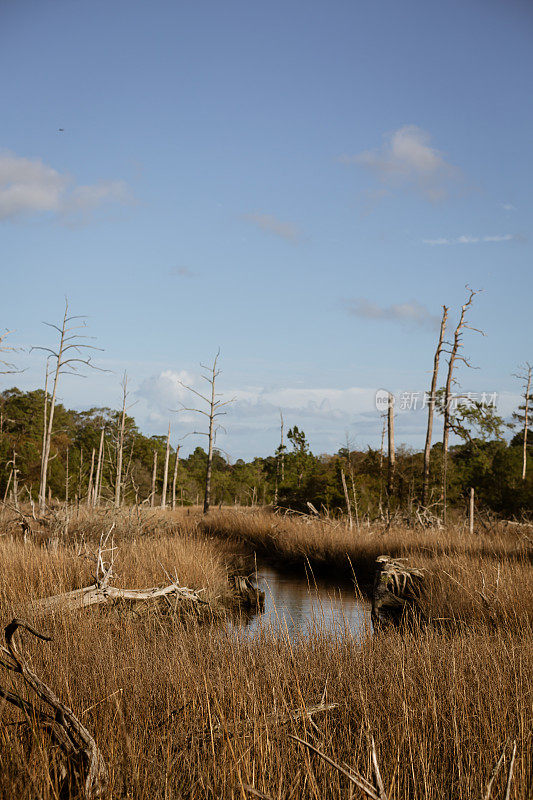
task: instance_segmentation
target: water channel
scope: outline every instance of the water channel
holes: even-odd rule
[[[353,582],[343,579],[327,578],[316,578],[305,571],[281,571],[271,565],[258,565],[256,580],[258,588],[265,593],[264,611],[241,621],[240,630],[245,637],[256,638],[262,631],[287,636],[292,640],[302,636],[311,636],[314,632],[334,636],[349,636],[359,641],[370,631],[370,604],[362,598],[355,588]]]

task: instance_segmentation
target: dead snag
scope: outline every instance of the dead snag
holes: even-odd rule
[[[104,760],[92,736],[74,714],[28,666],[20,654],[14,640],[14,635],[19,628],[23,628],[35,636],[45,641],[49,641],[50,637],[40,634],[25,622],[19,619],[14,619],[4,630],[6,647],[0,646],[0,666],[22,677],[25,683],[51,711],[43,710],[24,698],[17,692],[0,688],[0,697],[25,712],[27,722],[37,726],[48,733],[53,741],[58,747],[62,757],[59,767],[59,775],[62,785],[62,791],[66,791],[71,796],[70,790],[73,784],[86,800],[95,800],[103,796],[108,783],[108,771]]]
[[[440,357],[443,345],[448,313],[448,308],[443,305],[443,311],[438,342],[434,357],[434,365],[431,386],[428,401],[428,417],[426,437],[424,453],[423,476],[422,497],[422,505],[426,506],[428,500],[430,471],[430,463],[433,423],[434,412],[436,400],[436,393],[439,369]]]
[[[420,598],[424,574],[422,570],[409,567],[400,559],[395,560],[384,554],[376,559],[372,600],[372,610],[371,615],[374,631],[388,625],[399,626],[403,622],[407,611],[420,613],[418,602]]]

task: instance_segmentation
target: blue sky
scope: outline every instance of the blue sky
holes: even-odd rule
[[[486,336],[468,332],[464,344],[478,370],[457,373],[464,391],[499,393],[501,413],[510,414],[520,387],[511,374],[531,355],[531,237],[533,6],[518,0],[374,0],[367,2],[196,2],[117,0],[5,0],[0,5],[1,126],[0,131],[0,261],[2,272],[2,328],[12,329],[11,342],[24,347],[53,341],[42,320],[58,322],[66,294],[73,313],[85,314],[102,352],[96,361],[111,373],[92,373],[84,380],[65,377],[59,391],[63,402],[74,407],[120,404],[120,374],[128,370],[134,414],[146,433],[164,433],[171,416],[174,442],[195,426],[191,418],[169,414],[184,397],[176,378],[200,387],[199,366],[221,349],[220,390],[237,398],[218,443],[234,458],[272,453],[277,443],[278,409],[282,407],[287,424],[303,426],[315,452],[335,451],[349,434],[355,446],[377,445],[382,424],[372,402],[376,388],[413,392],[427,389],[441,305],[451,305],[452,322],[465,296],[465,283],[482,290],[469,318]],[[42,354],[18,353],[22,376],[1,376],[3,387],[42,385]],[[414,447],[423,445],[424,413],[398,414],[398,439]],[[189,436],[186,448],[203,442]]]

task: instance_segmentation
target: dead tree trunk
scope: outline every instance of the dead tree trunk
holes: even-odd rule
[[[89,476],[87,496],[87,506],[91,506],[92,502],[93,484],[94,465],[95,459],[95,448],[93,448],[92,451],[90,471]]]
[[[157,471],[157,451],[154,449],[153,469],[152,476],[152,488],[151,492],[150,503],[151,507],[155,506],[156,481]]]
[[[217,418],[227,413],[219,410],[233,401],[234,398],[228,401],[219,400],[215,388],[216,379],[220,373],[217,364],[220,353],[219,349],[211,366],[200,365],[208,374],[202,376],[210,386],[210,393],[207,397],[181,381],[177,381],[185,388],[194,394],[207,404],[208,410],[187,407],[182,404],[181,410],[198,413],[208,418],[208,431],[193,431],[197,434],[208,436],[208,447],[205,482],[203,509],[204,514],[209,511],[211,499],[211,488],[212,466],[214,447],[217,432],[221,427],[216,422]]]
[[[532,374],[533,368],[527,361],[522,371],[514,376],[524,381],[524,404],[519,406],[518,412],[513,413],[513,419],[518,420],[521,424],[523,421],[523,449],[522,472],[522,480],[524,481],[526,477],[527,461],[528,431],[531,422],[530,418],[531,414],[530,406],[530,402],[532,398],[531,391]],[[519,412],[523,411],[523,417]]]
[[[469,327],[466,322],[465,317],[468,309],[471,305],[475,296],[478,292],[469,289],[470,294],[468,299],[461,309],[460,317],[454,333],[454,338],[448,362],[448,368],[444,396],[443,452],[442,481],[443,509],[443,522],[446,523],[447,511],[447,472],[448,460],[449,438],[451,427],[451,406],[453,379],[453,374],[456,360],[461,360],[469,367],[469,362],[462,356],[458,355],[459,350],[462,346],[462,330]]]
[[[352,530],[353,524],[351,506],[350,500],[347,487],[344,470],[341,469],[341,477],[345,499],[349,524],[349,529]]]
[[[105,429],[102,425],[99,447],[97,466],[93,496],[93,507],[99,506],[100,502],[101,489],[103,465],[104,435]]]
[[[121,500],[122,472],[124,436],[125,430],[126,409],[127,391],[127,375],[125,371],[122,382],[123,394],[123,403],[121,415],[118,442],[117,462],[116,473],[115,498],[115,506],[120,508]]]
[[[39,493],[39,502],[41,497],[41,487],[43,483],[43,474],[47,435],[48,415],[48,389],[49,367],[49,360],[48,358],[46,364],[43,412],[43,433],[42,444],[41,459]]]
[[[169,460],[170,454],[170,433],[171,427],[169,422],[167,439],[165,459],[164,467],[163,482],[162,494],[161,499],[161,507],[166,508],[167,489],[168,479]]]
[[[175,458],[173,475],[172,486],[172,510],[174,510],[176,505],[176,493],[177,477],[179,461],[179,455],[180,445],[177,445],[176,450],[176,454]]]
[[[387,489],[389,501],[392,495],[394,487],[395,463],[394,423],[394,398],[393,394],[389,393],[387,420],[388,444],[388,472]]]
[[[13,467],[13,497],[14,505],[17,511],[19,510],[18,489],[18,473],[19,471],[16,466],[16,453],[13,449],[13,459],[12,463]]]
[[[80,340],[84,338],[75,332],[80,326],[70,324],[82,318],[78,316],[68,316],[68,300],[66,300],[63,321],[61,327],[54,325],[49,325],[59,333],[59,343],[57,351],[41,346],[35,346],[31,350],[41,350],[48,353],[50,358],[55,359],[54,379],[48,421],[45,427],[45,438],[42,462],[39,501],[40,512],[44,511],[46,504],[46,496],[48,469],[48,465],[50,458],[51,440],[59,377],[64,371],[79,375],[79,364],[95,368],[91,363],[90,357],[86,358],[81,357],[82,352],[87,349],[92,350],[97,349],[92,345],[86,344]]]
[[[68,505],[69,499],[69,449],[67,446],[66,455],[66,460],[65,483],[65,504]]]
[[[437,348],[435,352],[433,373],[428,404],[428,417],[426,437],[424,453],[423,478],[422,495],[422,506],[426,505],[428,498],[430,471],[430,461],[432,437],[433,423],[439,367],[440,357],[442,349],[447,320],[448,308],[443,305],[443,313],[440,330]]]
[[[531,381],[532,369],[531,365],[528,364],[528,377],[525,395],[524,429],[523,448],[523,461],[522,480],[525,481],[526,477],[527,453],[527,441],[529,418],[529,405]]]

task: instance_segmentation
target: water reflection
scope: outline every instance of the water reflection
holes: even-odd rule
[[[292,639],[300,635],[308,636],[314,631],[339,636],[351,636],[360,640],[369,628],[369,606],[357,596],[353,585],[349,583],[317,580],[304,574],[285,573],[266,566],[258,570],[257,577],[258,588],[265,592],[265,604],[263,613],[242,620],[241,630],[245,635],[253,638],[262,631],[280,633]]]

